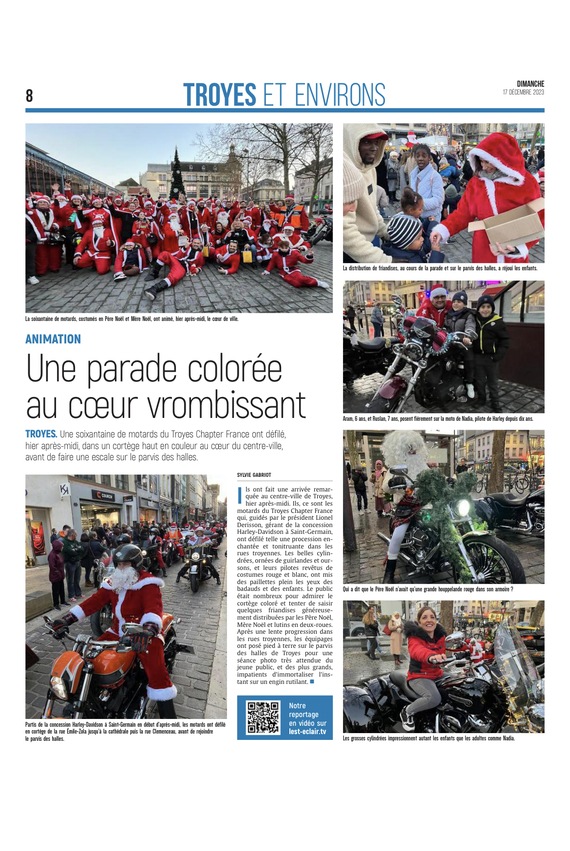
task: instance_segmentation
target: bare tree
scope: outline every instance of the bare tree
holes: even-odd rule
[[[487,489],[488,493],[495,493],[503,491],[504,474],[504,457],[506,432],[503,430],[495,430],[493,436],[491,470]]]
[[[305,176],[312,179],[312,189],[310,194],[309,215],[313,212],[313,205],[317,195],[318,184],[325,176],[331,172],[333,167],[332,154],[332,126],[328,124],[306,124],[301,126],[300,133],[305,141],[305,145],[299,156]]]
[[[218,160],[227,156],[231,145],[245,169],[250,171],[250,185],[265,176],[282,178],[286,195],[291,191],[291,175],[298,169],[315,159],[320,163],[329,155],[332,142],[332,134],[329,125],[311,125],[284,123],[253,123],[237,125],[222,125],[211,128],[206,135],[198,135],[197,140],[201,148],[201,154],[207,161]],[[317,129],[329,127],[328,131]],[[314,132],[306,128],[315,128]]]

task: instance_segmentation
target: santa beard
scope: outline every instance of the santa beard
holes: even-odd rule
[[[109,584],[114,591],[118,593],[122,590],[127,590],[133,586],[139,579],[139,574],[132,565],[127,568],[119,568],[117,567],[109,579]]]
[[[427,460],[427,447],[419,432],[409,431],[397,431],[388,434],[382,444],[385,463],[389,468],[400,465],[405,465],[408,469],[408,476],[414,481],[420,473],[428,469]]]

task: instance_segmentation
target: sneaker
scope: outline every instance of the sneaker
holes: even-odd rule
[[[364,513],[370,513],[370,509],[366,508],[368,509],[365,509]]]
[[[400,714],[400,718],[404,731],[409,732],[413,732],[415,729],[415,722],[412,716],[408,716],[407,707],[404,707]]]
[[[85,582],[86,587],[93,587],[93,582],[89,581],[91,580],[86,580],[86,584]]]
[[[59,611],[61,611],[61,607],[60,605],[56,605],[52,608],[54,608]]]
[[[475,398],[475,394],[474,385],[472,384],[467,384],[466,387],[467,391],[467,395],[469,399],[473,399]]]
[[[115,281],[126,279],[127,276],[122,272],[117,272],[119,273],[115,273],[114,278]]]
[[[37,284],[40,282],[38,278],[35,276],[31,276],[27,279],[27,283],[31,285]]]
[[[326,289],[330,288],[330,286],[327,282],[320,280],[318,280],[317,283],[317,287]]]
[[[76,597],[69,597],[67,602],[66,600],[66,602],[67,604],[76,602]]]

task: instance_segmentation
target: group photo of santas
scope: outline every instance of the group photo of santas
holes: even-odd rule
[[[344,124],[343,175],[343,257],[345,263],[372,264],[520,264],[544,262],[545,152],[544,125],[530,122],[517,124],[417,123]]]
[[[456,735],[482,733],[544,733],[545,726],[545,599],[496,601],[460,597],[456,599],[418,599],[397,598],[350,599],[343,601],[343,733],[348,734],[395,733],[417,734],[427,733]]]
[[[30,475],[26,477],[25,570],[26,718],[143,719],[226,718],[227,618],[226,598],[227,500],[224,484],[207,475]]]
[[[331,125],[28,125],[26,151],[26,310],[33,313],[152,312],[330,312],[332,308],[332,212],[333,174]]]
[[[409,583],[456,585],[510,586],[545,583],[545,439],[544,430],[464,430],[435,428],[429,431],[386,431],[373,428],[344,432],[343,462],[346,469],[343,484],[343,583],[350,584],[397,586]]]

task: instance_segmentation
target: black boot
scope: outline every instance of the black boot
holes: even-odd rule
[[[161,281],[154,284],[148,288],[144,291],[146,296],[152,301],[154,301],[158,293],[168,288],[168,284],[163,281]]]
[[[383,584],[394,584],[395,578],[395,572],[397,563],[397,559],[388,559],[386,562],[386,567],[384,576],[383,580]]]
[[[155,259],[151,264],[148,272],[144,279],[145,282],[152,281],[157,279],[160,271],[160,266]]]
[[[157,701],[157,708],[160,719],[176,719],[176,716],[173,699],[163,701]]]

